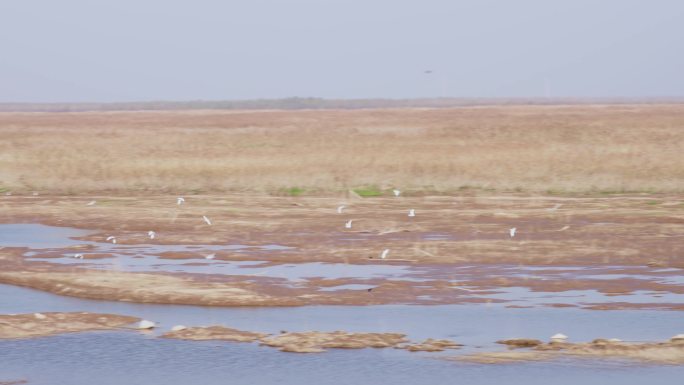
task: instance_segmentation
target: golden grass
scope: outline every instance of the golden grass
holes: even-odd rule
[[[290,194],[293,188],[303,189],[304,194],[326,194],[370,185],[384,190],[395,186],[413,192],[452,192],[465,189],[558,193],[643,191],[654,192],[684,192],[684,105],[553,106],[495,106],[445,109],[328,110],[316,111],[204,111],[43,113],[0,113],[0,189],[23,192],[86,194],[95,192],[111,194],[153,192],[174,193],[244,191]]]

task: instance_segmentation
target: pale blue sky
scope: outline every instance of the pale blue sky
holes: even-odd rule
[[[337,98],[383,97],[400,98],[445,96],[466,97],[633,97],[684,96],[684,1],[676,0],[472,0],[468,1],[450,0],[253,0],[247,1],[179,0],[0,0],[0,102],[95,102],[118,101],[274,98],[294,96]]]

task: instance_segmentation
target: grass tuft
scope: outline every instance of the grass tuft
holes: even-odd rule
[[[354,189],[352,190],[357,194],[362,197],[373,197],[382,196],[383,192],[376,186],[365,186],[367,187],[363,187]]]

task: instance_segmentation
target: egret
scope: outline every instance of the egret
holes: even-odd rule
[[[513,238],[514,237],[517,230],[518,229],[514,227],[514,228],[509,229],[509,233],[511,238]]]
[[[73,258],[78,259],[82,259],[84,258],[83,254],[77,253],[79,254],[75,254],[73,257]]]
[[[397,189],[394,189],[392,190],[395,197],[396,197],[400,196],[401,192],[401,191]]]
[[[208,255],[207,256],[206,254],[205,259],[212,260],[215,258],[216,254],[214,253]]]
[[[554,341],[563,341],[568,339],[568,336],[565,335],[561,333],[554,334],[556,335],[551,336],[551,340]]]
[[[187,327],[183,325],[176,325],[171,328],[172,331],[181,331],[187,329]]]
[[[352,224],[353,220],[349,220],[349,221],[345,223],[345,228],[350,229],[352,228]]]
[[[547,211],[555,211],[559,209],[559,208],[563,206],[564,205],[559,203],[557,204],[553,207],[552,208],[548,208]]]
[[[465,287],[453,286],[451,287],[454,289],[455,289],[471,292],[475,292],[476,290],[464,288]]]
[[[155,327],[156,327],[156,323],[151,321],[145,320],[141,320],[138,324],[137,329],[151,329]]]
[[[208,224],[206,225],[211,225],[212,223],[207,216],[203,216],[203,220]]]
[[[177,200],[177,205],[180,205],[184,203],[185,201],[186,200],[182,197],[178,197]]]
[[[342,205],[338,207],[337,208],[337,212],[338,214],[342,214],[343,210],[347,207],[343,205]]]
[[[415,211],[414,209],[410,209],[408,215],[408,217],[415,217]]]
[[[153,231],[148,231],[148,233],[147,233],[150,239],[154,239],[156,235],[157,234]]]
[[[388,249],[384,249],[380,256],[381,259],[386,259],[387,256],[390,250]]]
[[[106,238],[107,241],[111,241],[114,245],[115,244],[117,243],[116,238],[115,236],[110,236]]]
[[[34,313],[34,317],[37,319],[38,319],[42,320],[47,318],[48,317],[43,314],[39,313]]]
[[[94,200],[86,204],[86,206],[92,206],[96,204],[96,201]]]

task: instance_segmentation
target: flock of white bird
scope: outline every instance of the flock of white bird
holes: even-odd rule
[[[380,255],[380,259],[386,259],[389,253],[390,249],[384,249]],[[343,214],[347,206],[345,205],[339,205],[336,210],[338,214]],[[517,227],[509,228],[509,234],[511,238],[515,237],[517,231]],[[345,229],[352,229],[353,222],[352,218],[344,224]],[[115,236],[107,236],[106,241],[116,244],[117,240]],[[185,197],[177,197],[176,202],[179,206],[185,203]],[[212,225],[211,220],[204,214],[201,219],[208,225]],[[150,239],[155,239],[156,235],[155,231],[150,230],[147,234]],[[415,209],[409,209],[408,217],[415,217],[416,213]],[[392,190],[394,196],[398,198],[401,194],[401,191],[397,189]],[[563,205],[561,204],[557,204],[553,207],[546,210],[555,211]],[[94,206],[96,203],[95,199],[86,204],[86,206]],[[211,260],[215,258],[215,254],[210,254],[204,257]],[[83,259],[83,254],[76,254],[72,257],[79,259]],[[559,231],[565,231],[570,226],[566,226]]]
[[[152,321],[143,320],[138,323],[137,329],[151,329],[156,327],[156,323]],[[568,338],[565,334],[558,333],[551,337],[551,341],[564,341]],[[380,259],[387,259],[391,249],[385,248],[380,254]],[[515,237],[517,231],[517,227],[509,228],[509,234],[511,238]],[[347,206],[343,205],[339,205],[336,210],[338,214],[343,214]],[[170,330],[175,331],[181,331],[186,329],[186,327],[182,325],[176,325]],[[344,223],[345,229],[351,229],[354,221],[351,219]],[[201,219],[208,225],[212,225],[211,220],[204,214]],[[110,242],[116,245],[117,241],[115,236],[110,236],[105,239]],[[150,239],[155,239],[156,235],[155,231],[150,230],[147,234]],[[185,203],[185,199],[182,197],[178,197],[176,202],[179,206]],[[416,213],[415,209],[409,209],[408,217],[415,217]],[[398,198],[401,194],[401,191],[397,189],[392,190],[394,196]],[[215,258],[216,254],[213,253],[205,256],[205,259],[212,260]],[[561,207],[563,204],[558,204],[547,210],[554,211]],[[83,259],[83,254],[76,254],[72,257],[79,259]],[[96,204],[94,200],[86,204],[88,206],[92,206]],[[474,291],[470,289],[459,288],[468,291]],[[567,229],[565,228],[560,231]]]
[[[390,249],[384,249],[380,255],[380,259],[386,259],[389,253]],[[339,205],[336,210],[338,214],[342,214],[347,207],[346,205]],[[517,229],[514,227],[509,229],[509,234],[511,238],[515,237]],[[352,228],[353,220],[349,219],[344,226],[347,230]],[[401,191],[397,189],[393,189],[392,191],[395,197],[399,197],[401,195]],[[416,213],[415,209],[409,209],[408,217],[415,217]],[[559,204],[548,210],[556,210],[563,205]],[[567,229],[565,228],[560,231]]]

